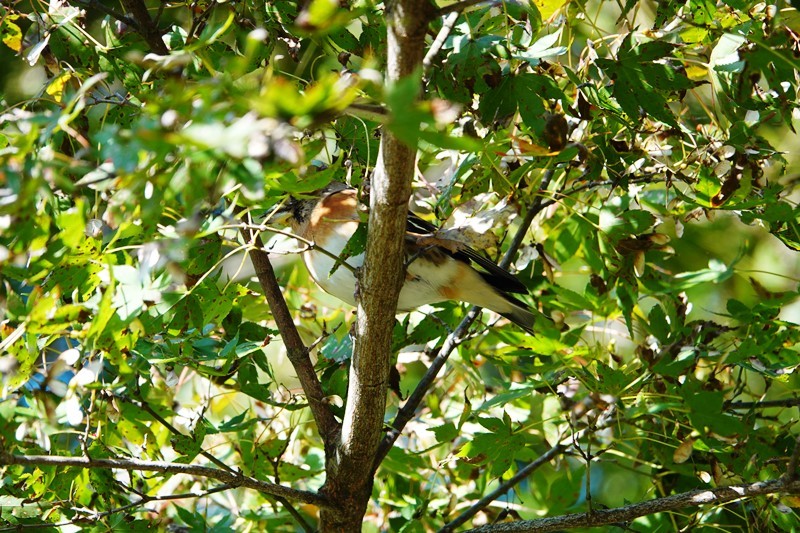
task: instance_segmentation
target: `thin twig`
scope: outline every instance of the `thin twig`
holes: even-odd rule
[[[480,499],[463,512],[455,519],[449,522],[439,530],[439,533],[449,533],[453,531],[491,503],[508,492],[512,488],[518,484],[530,475],[537,469],[563,453],[567,448],[566,444],[559,443],[530,463],[518,471],[514,476],[503,483],[494,490]]]
[[[480,314],[480,307],[473,306],[455,330],[447,337],[438,354],[431,363],[428,369],[406,402],[400,410],[392,424],[392,428],[383,439],[373,464],[373,469],[376,470],[402,432],[407,423],[411,420],[437,375],[453,351],[463,340],[472,324]],[[519,228],[510,243],[508,250],[498,265],[503,268],[509,268],[535,216],[542,211],[547,203],[543,197],[555,171],[548,169],[544,174],[539,190]]]
[[[510,243],[507,251],[499,263],[500,268],[509,268],[513,261],[535,217],[547,207],[552,204],[543,199],[544,194],[546,194],[555,170],[547,169],[544,174],[536,196],[532,202],[525,216],[522,221],[518,230],[513,237]]]
[[[614,420],[615,410],[610,409],[603,413],[600,420],[592,427],[582,429],[562,438],[546,452],[518,471],[514,476],[502,483],[494,490],[477,501],[453,520],[445,525],[438,533],[449,533],[464,523],[495,500],[503,495],[529,476],[540,467],[565,452],[572,447],[577,447],[577,442],[589,433],[608,427]]]
[[[574,447],[578,450],[579,453],[586,463],[586,474],[584,482],[585,498],[588,508],[589,513],[594,513],[594,506],[591,491],[591,469],[593,457],[591,453],[591,439],[587,443],[587,448],[585,452],[576,442]]]
[[[796,439],[794,449],[788,464],[786,473],[784,475],[784,479],[788,482],[793,482],[797,480],[798,476],[798,463],[800,463],[800,435]]]
[[[502,2],[502,0],[464,0],[445,6],[439,9],[436,14],[438,16],[443,16],[452,13],[460,13],[467,9],[484,3],[490,6],[493,6]]]
[[[291,232],[282,230],[266,225],[250,224],[243,222],[234,226],[238,229],[242,230],[244,228],[261,232],[269,232],[289,237],[298,241],[306,246],[306,248],[295,253],[303,253],[309,251],[317,251],[337,261],[341,261],[340,266],[355,274],[357,269],[342,259],[342,254],[335,254],[320,246],[313,241],[306,239]],[[269,252],[277,253],[263,246],[259,249],[265,250]],[[225,229],[224,226],[218,229]]]
[[[206,497],[210,495],[234,488],[234,485],[228,484],[224,484],[204,492],[195,494],[191,493],[172,494],[161,496],[152,496],[142,495],[139,500],[117,508],[90,515],[91,520],[98,520],[114,514],[132,509],[151,502],[160,501],[168,501],[181,499],[198,498]]]
[[[158,54],[163,55],[169,54],[169,50],[163,41],[161,32],[151,18],[148,11],[147,7],[142,0],[120,0],[125,9],[132,14],[138,26],[137,31],[144,39],[153,51]]]
[[[294,506],[286,498],[279,496],[274,496],[275,500],[283,506],[292,516],[299,524],[303,530],[307,533],[314,533],[316,530],[316,528],[310,525]]]
[[[456,12],[451,12],[445,16],[442,27],[430,47],[423,60],[423,78],[427,78],[429,74],[434,60],[446,42],[459,17],[460,13]]]
[[[173,494],[161,496],[154,496],[140,495],[140,499],[134,502],[103,512],[95,513],[85,509],[77,510],[81,517],[59,523],[47,524],[51,528],[61,528],[81,522],[90,521],[95,522],[108,516],[129,510],[151,502],[160,501],[168,501],[180,499],[199,498],[204,497],[233,488],[234,485],[222,485],[201,493],[191,493]],[[0,528],[0,532],[12,531],[16,531],[24,529],[41,529],[43,524],[15,524],[14,526],[6,528]]]
[[[346,108],[343,112],[345,114],[382,124],[388,121],[389,117],[389,113],[384,107],[377,105],[353,103]]]
[[[135,405],[149,414],[157,421],[165,427],[172,433],[177,436],[185,436],[181,432],[157,413],[141,396],[141,392],[137,391],[140,396],[138,402],[132,399],[124,396],[115,396],[118,398],[131,404]],[[213,455],[205,450],[202,450],[198,453],[217,466],[226,470],[235,474],[235,470]],[[197,422],[202,424],[202,421]]]
[[[329,500],[316,492],[300,490],[277,484],[267,482],[236,472],[198,465],[131,459],[94,458],[82,457],[46,455],[15,455],[0,453],[0,466],[13,465],[36,466],[52,466],[109,469],[118,469],[130,471],[151,471],[172,474],[183,474],[217,480],[235,487],[243,487],[253,489],[268,495],[282,497],[308,504],[326,508],[330,506]]]
[[[552,198],[543,202],[540,207],[543,209],[550,206],[563,199],[583,191],[597,189],[602,187],[619,185],[619,179],[609,179],[611,180],[591,181],[577,185],[554,194]],[[652,183],[663,180],[663,174],[653,174],[629,179],[627,183],[631,184]]]
[[[724,402],[723,407],[725,409],[752,409],[778,407],[793,407],[800,406],[800,398],[790,398],[792,399],[780,400],[768,400],[748,402],[742,401],[728,401]]]

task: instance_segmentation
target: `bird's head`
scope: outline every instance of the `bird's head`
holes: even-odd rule
[[[269,224],[289,225],[295,232],[308,220],[317,204],[332,194],[352,188],[342,182],[334,181],[325,187],[310,193],[296,196],[290,196],[287,201],[270,216],[269,220]]]

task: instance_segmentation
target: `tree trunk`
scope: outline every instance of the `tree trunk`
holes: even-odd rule
[[[372,465],[383,430],[388,377],[391,361],[391,338],[398,296],[404,279],[404,240],[408,201],[415,167],[416,148],[404,144],[385,129],[382,134],[378,163],[371,180],[369,228],[364,266],[360,274],[357,293],[358,311],[354,348],[350,371],[347,402],[341,437],[335,453],[328,458],[327,479],[322,491],[334,504],[334,508],[321,511],[321,528],[323,532],[359,532],[373,486]],[[424,52],[426,28],[435,10],[428,0],[398,0],[385,3],[388,34],[387,83],[393,83],[405,76],[419,75]]]

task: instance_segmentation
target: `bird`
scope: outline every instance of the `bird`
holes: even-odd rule
[[[442,247],[433,236],[438,228],[409,211],[406,230],[406,277],[399,295],[397,312],[407,312],[424,305],[450,300],[461,301],[494,311],[531,334],[536,316],[526,304],[513,297],[511,293],[528,293],[525,285],[515,276],[475,250],[464,245]],[[355,306],[356,277],[354,270],[363,265],[364,253],[341,259],[342,253],[360,225],[358,190],[341,182],[335,181],[302,199],[291,197],[270,219],[290,226],[294,235],[311,245],[301,254],[311,278],[326,292],[346,303]],[[337,261],[347,263],[348,267],[335,267]]]

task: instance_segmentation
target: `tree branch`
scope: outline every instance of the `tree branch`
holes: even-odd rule
[[[514,476],[502,483],[494,490],[472,505],[453,520],[440,529],[438,533],[449,533],[464,523],[495,500],[506,493],[530,475],[540,467],[571,448],[576,448],[579,440],[583,438],[589,433],[593,433],[610,425],[614,419],[615,409],[608,409],[601,412],[599,419],[595,424],[568,435],[560,440],[546,452],[519,470]]]
[[[442,27],[430,47],[423,60],[423,77],[427,78],[434,60],[446,42],[459,16],[459,12],[451,12],[444,17]]]
[[[241,223],[234,226],[239,229],[246,228],[260,232],[268,232],[289,237],[299,242],[306,247],[299,251],[283,252],[288,253],[295,254],[313,250],[321,253],[337,261],[341,260],[340,254],[336,254],[320,246],[316,243],[310,240],[306,239],[291,232],[265,225]],[[349,270],[355,275],[357,270],[346,261],[342,261],[339,267]],[[270,253],[277,254],[272,248],[262,248]],[[218,229],[226,229],[224,225]]]
[[[461,343],[468,333],[470,327],[480,314],[480,307],[473,306],[455,329],[447,338],[426,372],[406,402],[399,410],[390,430],[381,443],[372,469],[376,471],[378,467],[402,432],[407,423],[411,420],[437,375],[455,348]],[[510,243],[509,247],[499,265],[504,268],[508,268],[512,262],[535,216],[543,210],[549,204],[545,199],[544,194],[555,171],[548,169],[544,174],[538,193],[532,202],[519,228]]]
[[[388,120],[389,116],[385,108],[381,106],[368,104],[353,103],[344,110],[343,113],[348,115],[383,124]]]
[[[284,508],[298,523],[305,533],[314,533],[317,529],[310,524],[309,524],[296,508],[285,498],[281,496],[273,496],[276,501],[281,504]]]
[[[471,7],[473,7],[484,3],[492,6],[503,2],[500,0],[463,0],[438,9],[436,16],[444,16],[451,13],[460,13]]]
[[[146,6],[142,0],[120,0],[127,11],[131,13],[138,27],[136,27],[137,31],[144,39],[154,52],[161,55],[168,55],[169,51],[162,39],[162,34],[150,16]]]
[[[681,509],[706,505],[719,505],[737,500],[772,494],[800,494],[800,481],[789,481],[782,479],[729,486],[710,489],[700,489],[611,509],[597,509],[590,513],[578,513],[554,517],[489,525],[469,530],[470,533],[521,533],[534,532],[541,533],[583,527],[597,527],[610,524],[627,523],[640,517],[662,512],[676,511]]]
[[[146,412],[170,431],[173,435],[184,435],[180,431],[162,417],[141,397],[141,391],[137,391],[140,398],[138,401],[132,399],[125,396],[117,396],[115,397],[138,407]],[[211,462],[222,469],[234,472],[233,468],[227,465],[222,461],[210,453],[202,449],[199,453]]]
[[[232,484],[224,484],[200,493],[192,493],[172,494],[160,496],[153,496],[141,495],[139,500],[107,511],[91,513],[87,519],[98,520],[111,515],[129,510],[146,504],[152,502],[179,500],[177,499],[200,498],[205,497],[234,488]],[[60,525],[74,524],[74,520]]]
[[[111,515],[127,511],[152,502],[169,501],[181,499],[198,498],[206,497],[235,487],[232,485],[221,485],[203,492],[195,493],[189,493],[173,494],[158,496],[149,496],[139,493],[140,499],[125,505],[102,512],[95,512],[89,509],[74,509],[78,516],[70,520],[57,523],[47,524],[51,528],[59,528],[89,521],[95,522]],[[40,523],[33,523],[29,524],[15,524],[14,526],[6,528],[0,528],[0,532],[11,531],[17,531],[27,529],[42,529],[44,526]]]
[[[747,402],[743,401],[728,401],[724,402],[723,407],[725,409],[748,409],[780,407],[793,407],[800,406],[800,398],[791,398],[784,400],[768,400]]]
[[[796,439],[794,448],[788,464],[787,469],[784,475],[784,479],[788,482],[795,482],[798,478],[798,465],[800,462],[800,435]]]
[[[136,390],[140,399],[137,401],[124,396],[116,396],[117,398],[137,406],[147,412],[171,432],[176,435],[183,435],[176,428],[157,413],[141,395],[141,391]],[[311,533],[314,529],[284,496],[273,496],[275,500],[283,506],[295,519],[304,531]],[[236,474],[235,470],[213,455],[205,450],[201,450],[200,454],[208,459],[214,464],[221,468],[230,472]],[[144,495],[137,505],[144,504],[159,499],[155,497],[145,497]],[[219,488],[206,492],[208,494],[221,491],[223,489]]]
[[[457,527],[461,525],[498,498],[503,495],[530,475],[541,466],[547,463],[565,451],[568,447],[563,443],[559,443],[530,463],[521,469],[511,478],[499,486],[493,491],[483,497],[472,505],[455,519],[449,522],[439,530],[439,533],[450,533]]]
[[[88,9],[95,9],[129,26],[138,32],[140,27],[137,21],[105,5],[98,0],[74,0],[75,3]]]
[[[339,425],[325,400],[325,396],[306,347],[299,335],[276,278],[274,270],[260,238],[256,232],[242,227],[241,231],[245,238],[252,242],[254,249],[250,250],[251,259],[257,276],[279,330],[289,358],[302,387],[325,447],[326,455],[330,454],[340,431]],[[243,209],[237,209],[238,214],[242,213]]]
[[[266,482],[244,475],[239,472],[234,473],[225,470],[197,465],[154,461],[145,461],[134,459],[121,459],[62,456],[34,455],[15,455],[0,453],[0,465],[47,466],[111,469],[119,469],[131,471],[151,471],[172,474],[184,474],[218,480],[228,485],[253,489],[268,495],[281,497],[324,508],[331,506],[328,499],[318,493],[294,489],[282,485]]]

